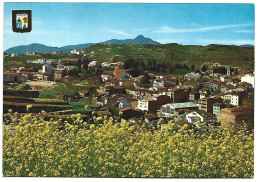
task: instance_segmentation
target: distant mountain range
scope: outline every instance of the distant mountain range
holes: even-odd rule
[[[142,35],[138,35],[135,39],[126,39],[124,40],[112,39],[101,43],[115,44],[114,45],[130,44],[138,44],[142,45],[147,44],[153,44],[157,45],[160,44],[160,43],[153,40],[149,38],[147,38]]]
[[[245,45],[241,45],[241,47],[248,48],[254,48],[254,45],[246,44]]]
[[[20,54],[26,54],[27,51],[36,52],[45,52],[60,51],[67,52],[76,49],[83,49],[87,48],[96,43],[90,43],[74,45],[69,45],[61,47],[57,47],[47,46],[42,44],[32,43],[34,44],[27,45],[17,46],[10,48],[5,51],[6,52],[9,54],[13,53]],[[147,38],[142,35],[138,35],[136,38],[132,39],[127,39],[123,40],[113,39],[103,42],[101,42],[99,43],[106,44],[112,44],[116,45],[129,44],[138,44],[142,45],[147,44],[154,44],[156,45],[161,44],[149,38]]]

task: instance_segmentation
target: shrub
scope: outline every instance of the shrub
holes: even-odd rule
[[[184,127],[174,130],[167,129],[150,131],[141,126],[131,126],[123,119],[120,124],[113,124],[113,118],[103,117],[93,118],[96,123],[103,119],[105,124],[99,125],[89,124],[83,121],[80,114],[72,115],[74,121],[71,125],[68,122],[62,123],[61,120],[54,120],[46,121],[42,118],[33,117],[29,114],[19,118],[16,114],[11,113],[5,120],[9,120],[10,125],[4,125],[3,130],[3,172],[4,176],[48,176],[71,177],[182,177],[187,178],[208,177],[221,178],[225,177],[246,178],[252,178],[254,167],[254,149],[253,134],[244,129],[234,132],[227,128],[218,127],[217,128],[210,126],[207,133],[196,133]],[[173,122],[168,123],[169,128],[176,128]]]

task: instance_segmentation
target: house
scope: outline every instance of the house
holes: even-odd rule
[[[159,114],[160,117],[174,117],[175,113],[175,111],[178,111],[180,109],[184,109],[197,110],[198,108],[198,107],[195,103],[191,102],[186,102],[182,103],[169,103],[161,106],[161,108],[158,114]]]
[[[151,97],[156,96],[160,93],[159,92],[155,90],[141,89],[135,89],[131,91],[129,91],[129,94],[132,94],[135,99],[143,99],[145,97]]]
[[[103,62],[102,64],[101,62],[101,67],[104,68],[109,68],[110,67],[110,63],[108,62]]]
[[[103,96],[101,99],[101,101],[102,105],[113,104],[115,104],[117,101],[118,103],[118,101],[121,96],[117,95],[113,95],[109,96]]]
[[[74,49],[76,50],[72,50],[71,53],[71,54],[78,55],[82,55],[84,53],[78,49]]]
[[[132,108],[132,109],[136,109],[138,105],[138,101],[133,101],[131,102]]]
[[[118,108],[120,108],[120,109],[129,107],[132,108],[132,103],[131,102],[127,102],[129,101],[125,98],[123,97],[118,100],[119,103]]]
[[[49,64],[45,64],[46,65],[43,65],[42,70],[45,74],[45,72],[52,73],[53,73],[53,66]]]
[[[186,115],[186,119],[188,122],[193,124],[199,121],[199,122],[203,123],[204,122],[204,118],[199,114],[195,111],[194,111],[192,112],[191,112]]]
[[[230,92],[226,92],[228,93],[223,93],[221,97],[224,101],[225,102],[226,102],[230,103],[231,101],[232,96]]]
[[[212,98],[208,97],[204,97],[206,98],[201,99],[200,104],[200,109],[212,114],[213,112],[213,104],[218,103],[222,103],[222,99],[219,97]]]
[[[17,54],[13,53],[12,52],[11,57],[13,57],[17,56]]]
[[[87,65],[90,67],[96,67],[98,65],[98,61],[92,61]]]
[[[232,84],[228,84],[226,85],[227,91],[228,92],[234,92],[238,91],[237,87]]]
[[[221,98],[225,101],[229,103],[234,106],[242,106],[246,100],[248,95],[247,92],[243,91],[239,92],[232,92],[231,94],[231,92],[224,94],[222,94]]]
[[[200,93],[196,92],[190,92],[189,97],[189,101],[195,101],[199,99],[200,99]]]
[[[106,82],[110,80],[112,80],[113,77],[110,75],[101,75],[102,82]]]
[[[232,81],[232,77],[227,75],[223,75],[225,76],[220,76],[220,81],[223,82],[231,82]]]
[[[56,81],[60,81],[67,75],[67,71],[63,69],[64,70],[58,69],[57,68],[54,72],[54,80]]]
[[[220,91],[220,92],[224,93],[228,91],[228,88],[225,86],[221,86]]]
[[[34,53],[30,51],[28,51],[27,50],[26,55],[34,55]]]
[[[253,87],[252,84],[245,82],[240,82],[237,88],[239,92],[240,91],[245,91],[250,92],[251,91]]]
[[[114,73],[116,80],[124,80],[126,76],[126,74],[125,70],[121,69],[115,69]]]
[[[19,83],[23,82],[27,82],[28,78],[28,75],[24,74],[16,73],[4,73],[3,76],[3,81],[5,82],[9,82],[13,83],[17,82]]]
[[[45,81],[54,81],[54,74],[49,72],[46,72],[42,74],[43,76],[42,80],[43,79]]]
[[[202,76],[198,73],[190,72],[192,73],[188,73],[184,75],[184,79],[187,80],[196,80]]]
[[[189,97],[189,92],[185,91],[184,89],[174,88],[172,89],[171,89],[167,92],[165,94],[171,97],[173,102],[173,103],[177,103],[184,102],[188,101]]]
[[[164,87],[165,81],[161,79],[155,79],[153,83],[153,87],[157,87],[158,86]]]
[[[203,88],[199,90],[200,98],[201,99],[206,98],[204,97],[209,97],[210,96],[209,93],[210,92],[208,88]]]
[[[57,60],[53,59],[49,59],[45,62],[48,64],[56,64],[57,62]]]
[[[136,82],[132,80],[121,80],[119,83],[120,86],[123,86],[128,88],[131,87],[136,87],[137,86],[137,82]]]
[[[27,82],[29,80],[33,80],[33,79],[35,72],[20,72],[20,74],[28,76],[27,77]]]
[[[143,111],[148,111],[150,113],[156,113],[158,109],[159,110],[161,106],[165,104],[173,102],[172,101],[172,100],[169,96],[163,95],[153,98],[145,98],[141,100],[138,101],[138,103],[137,108]]]
[[[219,116],[219,120],[220,120],[222,125],[227,126],[233,125],[238,126],[239,126],[244,123],[243,122],[243,121],[247,124],[249,128],[254,128],[254,111],[252,108],[248,107],[234,107],[232,108],[225,108],[221,110],[221,115]]]
[[[168,90],[163,86],[157,86],[153,89],[160,92],[162,92]]]
[[[20,74],[18,75],[17,76],[17,82],[19,83],[23,82],[27,82],[28,78],[28,76],[26,75]]]
[[[198,121],[202,123],[212,122],[212,121],[217,119],[212,115],[203,110],[197,110],[190,112],[186,114],[184,114],[185,119],[190,123],[194,124],[195,123]]]
[[[36,60],[27,60],[27,63],[30,64],[46,64],[47,62],[47,60],[43,59],[40,59]]]
[[[213,104],[213,114],[217,116],[219,116],[221,113],[221,109],[225,108],[225,104],[223,103],[217,103]]]
[[[217,82],[205,82],[207,83],[203,83],[203,87],[206,88],[207,88],[214,91],[215,89],[216,91],[219,87],[219,83]]]
[[[231,96],[231,100],[230,104],[234,106],[241,106],[243,105],[245,100],[247,99],[248,95],[248,93],[244,91],[240,92],[236,92],[230,94],[233,96]]]
[[[252,74],[247,74],[241,77],[241,82],[246,82],[251,84],[254,89],[254,75]]]

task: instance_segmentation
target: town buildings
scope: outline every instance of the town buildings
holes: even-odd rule
[[[88,65],[88,70],[94,70],[93,73],[89,73],[83,77],[79,73],[72,77],[69,71],[74,70],[78,71],[78,65],[76,65],[74,59],[71,64],[69,59],[63,59],[58,62],[52,59],[46,59],[28,60],[23,66],[5,69],[3,77],[4,85],[10,87],[14,85],[28,82],[32,80],[39,83],[48,82],[55,82],[55,84],[68,84],[76,83],[79,85],[88,83],[94,89],[75,90],[78,94],[78,99],[88,99],[91,104],[103,107],[95,110],[95,112],[104,117],[107,113],[112,116],[111,110],[123,113],[119,116],[130,121],[142,119],[147,123],[154,122],[159,118],[172,119],[183,125],[187,122],[191,127],[198,121],[204,123],[216,121],[216,119],[223,120],[226,118],[227,122],[223,122],[223,124],[234,124],[238,123],[242,120],[248,120],[249,125],[253,128],[252,119],[253,111],[252,107],[253,105],[254,75],[246,71],[241,75],[232,74],[229,66],[227,70],[227,74],[214,73],[214,65],[209,65],[210,70],[204,72],[198,73],[191,72],[183,75],[159,75],[149,73],[150,77],[148,86],[144,86],[140,84],[145,75],[134,77],[129,74],[129,70],[123,68],[123,63],[118,61],[118,59],[115,55],[111,60],[105,60],[99,65],[98,61],[92,60]],[[71,100],[75,101],[75,97],[67,94],[55,95],[55,99]],[[71,56],[81,55],[80,50],[74,50],[70,52]],[[33,54],[28,51],[28,55]]]

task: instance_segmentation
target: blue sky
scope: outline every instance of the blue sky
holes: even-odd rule
[[[78,44],[83,43],[95,43],[105,41],[111,39],[121,39],[134,38],[138,35],[143,35],[161,43],[178,43],[186,45],[231,44],[239,45],[246,44],[254,44],[255,22],[254,4],[137,4],[133,3],[129,4],[119,3],[4,3],[4,50],[14,46],[31,44],[32,43],[40,43],[51,46],[61,46]],[[32,31],[29,33],[16,33],[12,32],[12,10],[18,10],[21,9],[28,9],[32,10]]]

